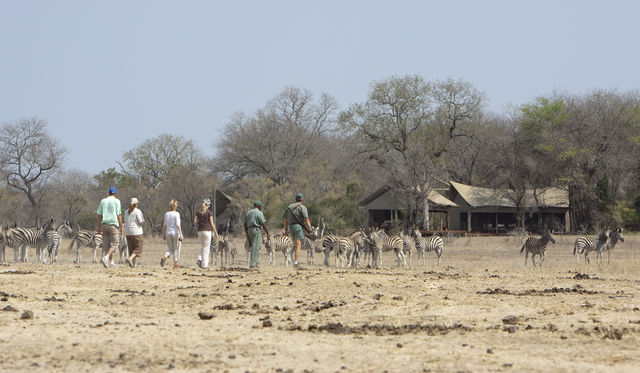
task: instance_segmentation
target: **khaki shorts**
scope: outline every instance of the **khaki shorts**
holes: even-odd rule
[[[112,249],[115,254],[119,249],[120,232],[119,227],[114,225],[106,224],[101,224],[101,228],[103,241],[103,248],[106,250]]]
[[[304,240],[304,231],[301,225],[299,224],[291,224],[287,227],[290,233],[292,239],[299,240]]]

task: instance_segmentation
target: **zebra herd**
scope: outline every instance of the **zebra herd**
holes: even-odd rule
[[[54,228],[53,225],[53,219],[49,219],[45,224],[39,227],[4,227],[0,226],[0,261],[6,261],[5,250],[6,247],[13,248],[14,252],[14,261],[28,262],[28,255],[29,249],[36,248],[36,260],[42,263],[56,263],[58,257],[61,240],[63,236],[71,237],[71,241],[68,250],[72,250],[74,243],[76,244],[76,258],[73,263],[81,264],[82,260],[81,253],[81,249],[87,247],[93,248],[93,264],[98,262],[97,252],[102,243],[102,235],[94,231],[82,230],[77,227],[74,230],[68,221],[63,222]],[[120,241],[120,262],[122,262],[126,245],[126,241],[123,237]]]
[[[444,246],[443,239],[436,235],[424,237],[416,227],[411,234],[388,235],[381,229],[359,229],[346,236],[332,235],[324,235],[325,226],[322,220],[322,229],[315,227],[310,238],[305,237],[301,250],[307,252],[307,264],[314,264],[314,253],[324,253],[324,264],[328,266],[331,252],[335,253],[335,263],[337,267],[356,267],[361,265],[379,268],[382,264],[382,253],[393,252],[396,257],[398,266],[411,265],[411,253],[415,250],[418,264],[426,265],[425,253],[434,252],[437,256],[437,264],[440,264]],[[93,251],[93,264],[98,262],[98,251],[102,244],[102,235],[93,231],[73,228],[67,220],[54,228],[53,219],[49,219],[43,226],[29,228],[0,226],[0,261],[6,261],[5,247],[13,248],[15,261],[27,262],[29,249],[35,247],[37,260],[43,263],[55,263],[58,257],[61,237],[66,236],[71,238],[68,251],[72,251],[75,243],[75,263],[79,265],[82,261],[81,249],[90,247]],[[619,242],[624,242],[623,228],[619,227],[611,231],[605,227],[597,237],[593,238],[583,236],[576,239],[573,251],[577,263],[584,252],[585,264],[590,264],[589,253],[595,251],[599,260],[603,264],[603,253],[607,253],[609,263],[611,263],[611,252]],[[230,238],[224,233],[219,240],[212,240],[210,249],[216,266],[220,255],[220,265],[235,264],[235,258],[240,246],[244,248],[248,262],[251,249],[246,240]],[[293,263],[293,242],[290,237],[276,234],[269,240],[263,239],[262,243],[266,250],[269,264],[276,265],[275,254],[281,252],[284,258],[284,266]],[[556,242],[551,231],[547,230],[540,238],[527,237],[519,252],[525,254],[525,267],[530,253],[533,265],[536,266],[535,255],[539,256],[540,264],[544,263],[545,254],[548,244]],[[126,239],[121,236],[119,249],[121,264],[126,252]]]
[[[576,239],[574,246],[573,253],[576,257],[576,262],[579,262],[580,256],[584,253],[586,265],[590,263],[589,256],[589,252],[595,251],[601,264],[603,263],[603,253],[607,252],[609,265],[611,262],[611,252],[615,247],[618,242],[624,242],[623,228],[619,227],[610,232],[605,226],[603,230],[596,238],[586,237],[582,236]],[[544,263],[544,258],[547,246],[550,242],[555,244],[555,239],[552,234],[551,230],[547,230],[541,238],[527,237],[519,253],[525,252],[525,267],[529,253],[531,253],[533,266],[536,266],[535,255],[540,256],[540,264]]]

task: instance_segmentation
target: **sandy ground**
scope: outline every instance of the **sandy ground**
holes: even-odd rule
[[[640,371],[640,255],[637,250],[640,237],[629,236],[614,252],[611,265],[577,264],[571,254],[574,236],[563,236],[549,250],[542,268],[525,267],[519,238],[461,238],[446,240],[442,264],[436,267],[434,253],[427,254],[428,265],[398,268],[390,254],[384,257],[383,269],[351,268],[322,267],[320,257],[301,271],[282,266],[282,256],[277,256],[278,266],[269,267],[263,254],[260,272],[247,272],[244,252],[239,253],[235,264],[226,268],[195,269],[198,247],[195,239],[184,240],[181,269],[160,268],[158,262],[164,248],[162,241],[146,238],[144,255],[138,268],[122,266],[106,269],[97,264],[72,265],[72,255],[63,251],[59,265],[8,263],[0,264],[0,309],[9,306],[17,311],[0,311],[0,371],[133,371],[326,372],[359,371],[419,372],[550,371],[571,372]],[[210,312],[214,318],[203,321],[197,313]],[[34,312],[33,319],[20,319],[26,310]]]

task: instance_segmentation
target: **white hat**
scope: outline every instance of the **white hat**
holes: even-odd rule
[[[130,203],[131,205],[136,204],[140,203],[139,202],[137,198],[133,197],[132,199],[131,197],[131,201]]]
[[[209,199],[207,198],[206,197],[203,201],[203,203],[208,205],[209,204],[211,203]]]

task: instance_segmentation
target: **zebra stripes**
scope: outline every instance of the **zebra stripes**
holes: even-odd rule
[[[377,267],[382,267],[382,252],[394,251],[398,260],[398,264],[403,263],[406,267],[406,258],[403,251],[404,245],[402,238],[398,236],[385,237],[380,230],[373,230],[369,236],[369,237],[374,246],[374,253],[373,257]]]
[[[555,244],[555,240],[552,235],[550,230],[549,230],[539,239],[532,237],[528,237],[522,247],[519,253],[525,252],[525,267],[526,265],[529,252],[532,254],[532,260],[534,267],[536,266],[534,257],[539,254],[540,258],[540,264],[542,264],[544,260],[545,251],[547,246],[550,241]]]
[[[41,251],[46,241],[45,238],[45,232],[48,231],[54,219],[50,219],[46,224],[41,227],[23,228],[19,227],[14,229],[12,233],[12,237],[15,245],[19,246],[19,256],[21,261],[26,262],[28,261],[28,249],[32,247],[36,249],[38,260],[41,256]]]
[[[269,250],[276,252],[282,251],[284,255],[284,264],[285,266],[293,262],[292,257],[293,241],[290,236],[279,235],[275,235],[269,240],[265,242],[265,247]]]
[[[67,220],[59,225],[56,229],[47,231],[45,235],[47,243],[47,249],[46,253],[43,251],[43,256],[40,261],[46,261],[46,255],[48,254],[50,263],[52,264],[57,261],[58,252],[62,233],[69,235],[69,236],[73,234],[73,231]]]
[[[427,237],[423,237],[420,231],[416,228],[414,232],[416,243],[417,258],[418,264],[426,264],[426,259],[424,255],[425,253],[433,251],[436,253],[438,259],[436,264],[439,265],[441,261],[441,258],[444,246],[443,239],[436,235],[431,236]]]
[[[598,257],[601,263],[603,262],[602,254],[605,250],[608,255],[608,264],[610,264],[611,253],[614,248],[618,242],[624,242],[623,228],[619,227],[609,233],[609,241],[602,249],[598,251]]]
[[[69,245],[67,250],[71,251],[75,242],[76,246],[76,258],[74,261],[75,264],[81,264],[82,260],[81,252],[81,248],[86,247],[93,247],[93,263],[98,263],[98,257],[97,255],[98,249],[102,244],[102,234],[96,233],[95,231],[85,230],[78,230],[74,231],[72,239]]]
[[[588,256],[590,251],[595,251],[598,253],[598,257],[601,258],[601,252],[606,249],[609,239],[610,235],[609,231],[605,227],[603,231],[598,237],[593,239],[589,237],[580,237],[575,240],[573,254],[576,255],[576,262],[578,262],[580,256],[584,251],[585,259],[585,263],[589,264],[590,261]]]

